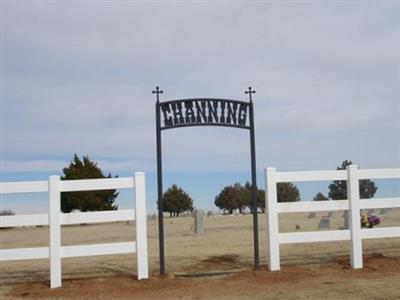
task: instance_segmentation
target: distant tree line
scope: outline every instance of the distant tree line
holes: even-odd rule
[[[236,211],[243,213],[247,208],[251,213],[253,209],[252,196],[252,186],[248,181],[243,187],[240,183],[236,183],[233,185],[225,186],[219,194],[215,198],[215,205],[225,213],[232,214]],[[279,183],[277,186],[278,202],[291,202],[300,201],[300,193],[297,187],[291,183]],[[257,201],[257,209],[264,213],[265,211],[265,190],[258,188],[256,197]]]
[[[8,216],[15,215],[15,214],[12,210],[6,209],[0,211],[0,216]]]
[[[219,194],[215,198],[215,205],[221,209],[231,214],[238,209],[239,213],[243,213],[246,208],[252,209],[252,190],[251,185],[248,181],[243,187],[240,183],[236,183],[233,185],[225,186]],[[263,199],[265,194],[263,190],[257,190],[257,206],[264,210],[265,210],[265,202]]]
[[[61,208],[63,212],[70,212],[76,209],[82,211],[116,210],[119,207],[114,203],[119,193],[114,189],[110,190],[79,192],[63,192],[61,195]],[[247,181],[244,185],[237,183],[223,187],[219,194],[215,198],[214,204],[225,213],[232,214],[236,211],[243,214],[246,210],[251,212],[253,208],[252,201],[252,185]],[[95,162],[91,161],[88,156],[83,156],[82,160],[75,154],[72,161],[69,166],[63,169],[64,175],[60,178],[63,180],[68,180],[98,178],[114,178],[111,174],[105,175]],[[178,217],[181,213],[194,210],[193,200],[189,194],[181,188],[174,184],[166,190],[163,196],[163,211],[169,213],[171,217]],[[313,201],[322,201],[347,199],[347,186],[344,180],[334,181],[328,186],[329,191],[327,196],[320,192],[313,197]],[[298,188],[292,183],[277,183],[277,198],[278,202],[293,202],[300,201],[300,193]],[[369,179],[360,180],[360,198],[372,198],[377,190],[374,182]],[[262,189],[257,189],[257,207],[258,211],[265,212],[265,191]],[[351,161],[345,160],[336,170],[345,170],[347,166],[352,165]],[[12,212],[2,212],[2,214],[10,213]]]
[[[247,209],[252,210],[251,185],[248,181],[244,186],[238,183],[224,187],[220,193],[215,198],[215,205],[226,213],[231,214],[236,211],[243,213]],[[327,197],[323,193],[319,192],[313,197],[313,201],[322,201],[347,199],[347,185],[346,181],[334,181],[328,186],[329,192]],[[292,183],[289,182],[285,183],[277,183],[277,198],[278,202],[293,202],[300,201],[300,193],[298,188]],[[378,189],[372,180],[364,179],[366,180],[360,180],[359,190],[360,194],[360,198],[365,199],[372,198]],[[257,194],[257,204],[258,208],[261,212],[265,212],[265,191],[261,189],[258,189]],[[353,163],[346,159],[336,170],[344,170]]]
[[[328,186],[329,192],[327,197],[320,192],[315,195],[313,199],[315,201],[338,200],[343,200],[348,198],[347,193],[347,185],[346,181],[342,180],[343,181],[334,181]],[[376,194],[377,188],[374,182],[368,179],[364,179],[359,181],[359,193],[361,199],[367,199],[371,198]],[[354,164],[348,160],[344,160],[341,165],[337,167],[337,170],[346,170],[347,166]]]
[[[247,181],[244,185],[237,183],[224,187],[221,191],[215,198],[215,205],[225,213],[232,214],[237,211],[241,214],[245,212],[246,210],[252,212],[253,208],[252,199],[252,185]],[[193,210],[193,199],[181,188],[174,184],[163,193],[163,211],[169,213],[171,217],[176,217],[184,212]],[[297,187],[291,183],[279,183],[277,186],[278,202],[291,202],[300,201],[300,193]],[[256,197],[257,201],[257,209],[262,212],[265,212],[265,191],[262,189],[258,189]]]

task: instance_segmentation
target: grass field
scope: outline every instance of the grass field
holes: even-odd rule
[[[157,220],[148,220],[149,261],[151,276],[149,280],[138,282],[133,279],[136,273],[136,257],[132,255],[118,255],[63,259],[63,288],[55,290],[48,289],[49,275],[49,260],[41,260],[2,262],[0,268],[1,298],[6,299],[30,298],[123,299],[128,298],[151,299],[161,298],[166,299],[264,299],[269,298],[301,299],[305,298],[318,299],[322,298],[331,299],[400,299],[400,291],[398,287],[400,280],[400,238],[369,240],[364,241],[365,267],[362,271],[349,269],[349,242],[313,243],[281,246],[282,271],[275,273],[267,272],[265,215],[259,214],[260,257],[263,270],[252,272],[253,260],[252,217],[249,215],[204,217],[205,233],[200,236],[193,235],[193,221],[191,217],[165,218],[166,254],[166,269],[169,276],[163,277],[158,276],[158,243]],[[85,244],[127,241],[134,239],[134,225],[122,222],[108,224],[69,226],[62,227],[62,245]],[[1,231],[1,248],[34,247],[47,246],[49,233],[46,227],[38,228],[17,228]],[[318,223],[324,213],[317,213],[316,218],[307,218],[308,214],[280,214],[280,232],[318,230]],[[383,222],[379,227],[400,225],[400,210],[393,209],[380,216]],[[343,224],[342,212],[335,212],[331,217],[331,229],[339,229]],[[296,225],[300,225],[301,229],[296,231]]]

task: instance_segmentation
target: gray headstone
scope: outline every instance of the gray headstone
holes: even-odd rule
[[[344,224],[342,228],[345,229],[349,229],[348,210],[345,210],[343,214]]]
[[[204,233],[203,219],[204,215],[202,211],[200,210],[195,210],[194,215],[194,234],[199,235]]]
[[[315,218],[316,217],[316,213],[315,212],[311,212],[308,216],[308,218]]]
[[[330,228],[330,219],[329,219],[325,217],[323,217],[320,221],[318,227],[320,229]]]

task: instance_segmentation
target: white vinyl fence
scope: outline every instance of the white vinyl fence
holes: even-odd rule
[[[136,253],[137,259],[138,279],[148,278],[147,228],[146,200],[145,191],[145,175],[141,172],[136,172],[133,177],[78,180],[60,180],[60,176],[50,176],[48,181],[8,182],[0,182],[0,194],[18,193],[49,192],[49,214],[39,214],[4,216],[0,216],[0,227],[7,227],[49,225],[50,229],[50,247],[23,248],[13,249],[0,249],[0,261],[39,259],[50,258],[50,278],[51,288],[61,287],[61,258],[130,253]],[[136,241],[100,244],[64,246],[61,245],[61,225],[136,220]],[[119,189],[134,188],[135,207],[137,211],[130,209],[110,211],[67,213],[61,213],[61,192]]]
[[[280,270],[280,244],[286,244],[312,242],[323,242],[332,241],[349,240],[351,248],[351,266],[354,268],[363,268],[362,253],[362,240],[366,239],[400,237],[400,226],[396,227],[369,228],[361,229],[360,213],[360,209],[393,208],[400,208],[400,198],[384,198],[360,199],[359,190],[359,180],[364,179],[387,179],[400,178],[400,169],[371,169],[359,170],[356,165],[349,165],[346,170],[326,171],[282,172],[276,172],[275,168],[268,168],[265,170],[266,184],[266,198],[267,220],[268,244],[268,267],[270,271]],[[280,203],[277,202],[277,183],[284,182],[329,181],[332,180],[338,180],[347,181],[347,190],[348,200],[326,201],[319,201]],[[334,210],[348,210],[349,224],[350,230],[337,230],[323,231],[279,233],[278,218],[279,213],[330,211]]]

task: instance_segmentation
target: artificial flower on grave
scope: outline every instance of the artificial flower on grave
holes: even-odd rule
[[[380,223],[380,218],[374,215],[367,216],[366,214],[362,214],[361,217],[361,227],[364,228],[372,228]]]

